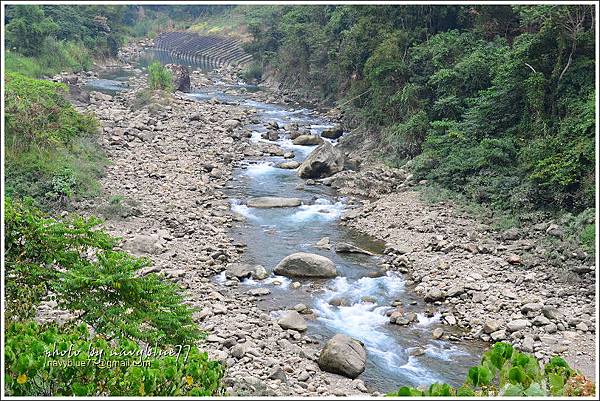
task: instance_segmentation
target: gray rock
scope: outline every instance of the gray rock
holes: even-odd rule
[[[258,289],[253,289],[249,291],[249,294],[255,296],[262,296],[270,294],[271,292],[269,289],[265,288],[256,288]]]
[[[290,255],[286,257],[274,268],[274,273],[290,277],[316,277],[327,278],[337,276],[337,270],[335,264],[329,259],[323,256],[309,253],[299,252]]]
[[[525,352],[532,353],[534,349],[534,339],[530,336],[526,336],[523,341],[522,346],[522,350]]]
[[[256,266],[248,264],[240,263],[232,263],[227,266],[225,272],[225,277],[230,279],[235,278],[242,280],[251,277],[256,270]]]
[[[276,167],[283,169],[295,169],[299,167],[300,165],[301,164],[297,161],[285,161],[287,162],[283,162],[276,165]]]
[[[265,268],[261,265],[257,265],[256,264],[255,269],[252,273],[252,277],[259,280],[263,280],[267,278],[269,274],[268,273]]]
[[[440,339],[443,335],[444,334],[444,330],[441,328],[435,328],[432,333],[432,337],[435,339]]]
[[[236,357],[234,358],[241,359],[246,353],[248,348],[247,343],[239,343],[241,344],[237,344],[230,349],[230,352],[231,356]]]
[[[446,293],[447,297],[454,297],[462,294],[466,291],[465,290],[464,286],[460,285],[456,284],[458,285],[453,285],[447,289]]]
[[[524,319],[519,319],[511,321],[507,325],[507,331],[512,332],[514,332],[519,331],[524,329],[530,325],[529,321]]]
[[[347,243],[342,242],[338,242],[335,246],[335,251],[338,253],[357,253],[369,255],[373,256],[373,253],[363,249]]]
[[[190,79],[189,70],[186,66],[174,64],[167,64],[165,67],[171,71],[173,86],[175,91],[190,92],[191,90],[191,83]]]
[[[298,168],[298,173],[301,178],[323,178],[328,177],[343,170],[344,164],[344,156],[342,152],[328,142],[324,142],[324,143],[311,152],[311,153]]]
[[[545,317],[551,320],[559,320],[563,318],[562,314],[559,310],[558,308],[552,306],[546,305],[542,308],[542,312]]]
[[[132,253],[138,256],[141,256],[149,254],[153,255],[161,253],[164,249],[159,243],[159,236],[156,234],[149,235],[137,235],[129,240],[127,240],[123,246],[123,249]]]
[[[330,129],[326,129],[321,133],[321,137],[331,139],[337,139],[342,136],[343,132],[342,128],[338,126]]]
[[[487,334],[491,334],[499,330],[501,326],[500,322],[496,320],[488,319],[485,323],[483,327],[483,332]]]
[[[444,300],[446,296],[444,292],[437,288],[431,288],[425,295],[424,300],[427,302],[432,302]]]
[[[363,344],[359,341],[343,334],[337,334],[326,343],[319,356],[318,363],[319,367],[324,371],[339,374],[353,379],[357,377],[364,371],[366,364],[366,352]]]
[[[265,208],[288,207],[296,207],[301,205],[302,201],[298,198],[271,197],[258,197],[254,198],[250,198],[247,202],[247,206],[257,208]]]
[[[295,309],[290,311],[286,311],[285,314],[276,322],[284,329],[288,329],[297,331],[301,332],[306,331],[307,325],[305,320]]]
[[[536,312],[542,310],[543,306],[543,304],[539,303],[527,303],[521,307],[521,312],[522,314],[526,314],[530,312]]]
[[[559,226],[556,224],[550,224],[548,228],[546,229],[546,233],[552,236],[554,236],[560,238],[564,237],[565,234],[563,229]]]
[[[322,144],[324,141],[321,137],[314,135],[301,135],[293,139],[292,143],[295,145],[313,146]]]
[[[547,325],[551,323],[549,319],[542,315],[539,315],[534,318],[532,322],[534,326],[543,326]]]
[[[268,379],[273,380],[279,380],[283,382],[287,382],[287,378],[286,374],[282,368],[278,366],[277,366],[270,371],[268,375]]]
[[[322,237],[315,245],[315,247],[329,250],[331,247],[330,238],[328,237]]]
[[[499,330],[490,334],[491,339],[494,341],[501,341],[506,339],[506,332],[503,328],[502,330]]]

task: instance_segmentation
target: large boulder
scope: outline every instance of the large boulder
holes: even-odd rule
[[[363,344],[359,341],[343,334],[337,334],[326,343],[320,354],[318,361],[319,367],[324,371],[342,375],[353,379],[359,376],[365,370],[366,362],[366,351]]]
[[[293,139],[292,143],[295,145],[301,145],[310,146],[322,144],[324,141],[321,137],[314,135],[309,135],[303,134]]]
[[[286,257],[275,267],[274,272],[280,275],[292,277],[309,277],[324,278],[335,277],[337,274],[336,266],[331,260],[323,256],[309,253],[299,252],[290,255]]]
[[[226,267],[225,274],[227,278],[236,278],[242,280],[250,277],[255,274],[257,266],[252,265],[243,263],[231,263]]]
[[[328,142],[324,142],[324,143],[311,152],[311,153],[298,168],[298,173],[301,178],[324,178],[330,176],[343,170],[344,162],[344,156],[342,152]]]
[[[173,86],[175,91],[187,92],[191,92],[191,83],[190,79],[189,70],[186,66],[175,64],[167,64],[165,67],[171,71],[172,77]]]
[[[326,129],[321,133],[321,137],[331,139],[337,139],[342,136],[343,132],[342,128],[338,126],[330,129]]]
[[[280,327],[284,329],[288,329],[297,331],[302,332],[307,330],[307,325],[305,319],[300,315],[298,311],[294,310],[288,310],[277,322]]]
[[[298,198],[271,197],[257,197],[251,198],[247,201],[247,206],[257,208],[265,208],[288,207],[296,207],[301,205],[302,201]]]

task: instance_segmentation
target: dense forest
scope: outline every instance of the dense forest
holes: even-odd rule
[[[255,69],[269,71],[287,87],[301,88],[326,100],[342,104],[350,127],[359,127],[366,134],[378,137],[385,145],[379,151],[391,163],[402,164],[410,160],[416,175],[468,195],[471,200],[514,210],[548,209],[580,212],[595,205],[594,148],[595,66],[594,11],[592,6],[423,6],[395,7],[391,6],[265,7],[252,9],[248,28],[255,40],[247,47],[257,58]]]

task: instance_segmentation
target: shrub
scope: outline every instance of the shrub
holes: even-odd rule
[[[263,70],[261,63],[257,62],[252,62],[251,64],[247,66],[242,75],[243,79],[247,81],[257,81],[261,79],[262,78]]]
[[[63,220],[47,217],[28,202],[21,202],[5,198],[5,318],[7,322],[28,319],[34,316],[38,303],[52,292],[58,303],[58,307],[76,313],[77,319],[90,325],[97,332],[116,339],[138,339],[147,342],[159,341],[163,344],[177,344],[199,339],[201,335],[192,319],[193,310],[182,303],[181,289],[174,284],[154,274],[140,276],[140,269],[149,265],[149,260],[135,258],[124,252],[114,250],[118,240],[98,229],[100,221],[95,218],[84,218],[76,216]]]
[[[534,397],[575,395],[582,396],[590,396],[595,394],[595,387],[593,383],[574,370],[561,357],[554,357],[541,369],[538,360],[532,355],[515,351],[510,344],[500,342],[495,344],[490,350],[484,353],[480,365],[473,367],[469,370],[464,384],[458,388],[454,388],[448,384],[434,383],[426,389],[421,389],[404,386],[396,392],[388,395],[393,396],[510,396],[517,397],[530,396]]]
[[[159,89],[169,91],[173,90],[172,76],[171,72],[157,61],[154,61],[149,65],[148,70],[148,82],[150,89],[156,90]]]
[[[5,114],[6,176],[7,194],[18,196],[30,196],[46,207],[51,207],[58,202],[63,204],[74,195],[89,195],[97,190],[97,178],[101,174],[106,161],[96,140],[97,122],[93,117],[78,113],[64,97],[66,87],[62,84],[28,78],[21,74],[8,72],[5,78]]]
[[[5,390],[8,396],[212,396],[222,394],[220,382],[224,372],[223,366],[218,362],[209,360],[207,354],[200,351],[194,346],[146,349],[129,340],[121,340],[112,345],[103,335],[91,335],[85,325],[56,327],[43,327],[34,322],[10,323],[5,332]],[[69,353],[64,357],[56,356],[57,352]],[[62,366],[57,363],[69,364],[73,366]]]

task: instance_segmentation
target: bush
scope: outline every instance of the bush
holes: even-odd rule
[[[464,384],[456,389],[447,384],[435,383],[424,389],[408,387],[402,387],[395,393],[388,396],[456,396],[460,397],[471,396],[510,396],[517,397],[530,396],[534,397],[555,396],[592,396],[595,392],[595,387],[593,383],[571,368],[562,358],[554,357],[541,369],[538,361],[534,356],[514,350],[510,344],[500,342],[495,344],[491,349],[483,354],[481,364],[470,369]]]
[[[181,344],[201,338],[201,334],[192,319],[193,310],[182,303],[181,289],[174,284],[154,274],[140,276],[140,269],[149,265],[149,260],[132,257],[125,252],[115,250],[118,241],[98,228],[100,221],[95,218],[84,218],[76,216],[63,220],[47,217],[28,202],[15,201],[7,197],[5,203],[5,321],[16,321],[32,318],[39,303],[52,292],[59,308],[76,313],[77,319],[91,325],[96,332],[117,339],[138,339],[149,343],[158,341],[164,344]]]
[[[161,89],[159,90],[173,91],[173,87],[172,76],[171,72],[157,61],[154,61],[149,65],[148,70],[148,82],[150,89],[154,90]]]
[[[248,82],[261,80],[260,79],[262,78],[263,70],[261,63],[257,62],[252,62],[244,71],[242,75],[243,79]]]
[[[44,327],[32,322],[10,324],[6,329],[4,350],[5,360],[5,390],[8,396],[213,396],[222,394],[220,382],[224,372],[223,366],[218,362],[209,360],[207,354],[201,352],[194,346],[184,346],[180,348],[160,348],[149,351],[132,341],[122,340],[112,344],[102,335],[91,335],[85,325],[56,327]],[[56,356],[56,352],[69,353],[64,357]],[[72,365],[62,367],[59,363]]]
[[[46,208],[60,204],[64,206],[68,199],[76,195],[86,196],[94,193],[98,190],[97,180],[106,162],[102,152],[96,140],[97,122],[93,117],[78,113],[64,97],[66,87],[62,84],[32,79],[16,73],[7,73],[5,79],[5,99],[6,191],[8,195],[32,197]]]

